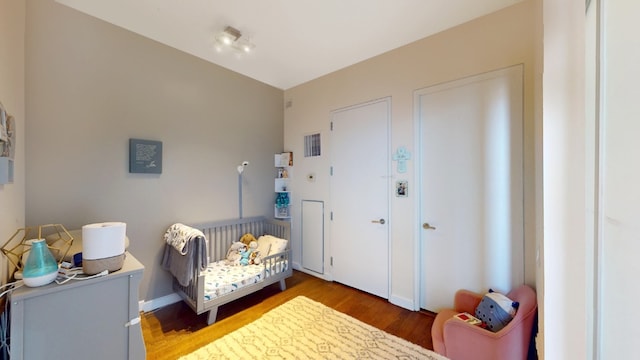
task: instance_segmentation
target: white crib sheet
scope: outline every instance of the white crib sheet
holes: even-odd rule
[[[240,266],[228,265],[224,259],[218,262],[210,263],[203,273],[205,276],[205,282],[204,293],[205,301],[211,300],[246,286],[258,283],[264,280],[265,276],[265,269],[264,265],[252,265]],[[287,261],[279,261],[269,268],[266,269],[270,274],[276,274],[286,270],[289,267]]]

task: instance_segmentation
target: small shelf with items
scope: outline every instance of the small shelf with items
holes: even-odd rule
[[[291,217],[290,184],[291,177],[291,172],[293,164],[293,154],[290,152],[283,152],[285,153],[275,154],[274,160],[274,164],[277,170],[276,177],[274,181],[274,190],[276,194],[274,209],[274,218],[287,219]]]
[[[277,193],[276,200],[274,217],[281,219],[287,219],[291,217],[290,210],[290,201],[288,193]]]

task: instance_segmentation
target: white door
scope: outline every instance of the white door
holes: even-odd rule
[[[445,307],[451,307],[455,291],[462,288],[483,292],[490,288],[504,292],[524,282],[523,181],[523,113],[522,66],[508,68],[416,91],[415,100],[420,136],[420,204],[422,269],[421,274],[421,307],[436,312]]]
[[[389,288],[389,233],[388,229],[389,197],[389,137],[390,99],[384,99],[332,112],[331,153],[332,168],[331,185],[331,243],[333,280],[388,299]]]

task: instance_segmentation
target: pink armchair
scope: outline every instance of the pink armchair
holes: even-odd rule
[[[435,351],[453,360],[463,360],[467,359],[508,360],[527,359],[532,330],[537,308],[536,294],[533,289],[525,284],[505,294],[511,299],[520,303],[514,318],[502,329],[494,333],[489,330],[452,318],[456,313],[467,312],[473,315],[483,295],[466,290],[460,290],[456,293],[454,301],[454,309],[444,309],[438,313],[432,326],[432,338]]]

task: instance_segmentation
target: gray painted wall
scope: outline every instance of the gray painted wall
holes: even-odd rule
[[[170,276],[159,266],[163,247],[162,234],[174,221],[187,223],[238,217],[237,165],[246,159],[251,163],[244,173],[244,216],[269,215],[273,213],[273,154],[283,150],[283,91],[214,65],[68,8],[51,0],[32,0],[27,3],[26,50],[26,110],[29,120],[26,131],[26,224],[32,226],[49,223],[61,223],[70,230],[92,222],[122,221],[127,223],[127,233],[131,241],[130,252],[146,266],[140,292],[141,300],[149,300],[172,293]],[[163,141],[163,172],[159,175],[128,173],[128,145],[129,137]]]
[[[15,118],[16,134],[14,173],[14,182],[10,184],[0,184],[0,240],[3,244],[20,228],[24,227],[25,219],[25,100],[24,58],[25,6],[23,1],[0,0],[0,99],[6,110]],[[12,264],[4,256],[0,256],[0,280],[5,281],[9,275],[8,267]]]

